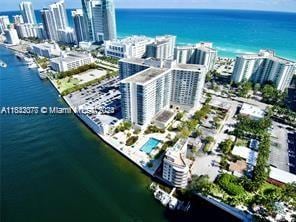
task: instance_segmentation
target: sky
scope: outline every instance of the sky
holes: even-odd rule
[[[296,12],[296,0],[114,0],[117,8],[196,8],[219,9],[235,9],[256,10],[279,11],[283,11]],[[1,0],[0,11],[18,10],[18,5],[21,0]],[[58,0],[31,0],[35,9],[39,9],[46,6],[51,3],[52,3]],[[68,8],[81,8],[81,0],[65,0],[66,6]]]

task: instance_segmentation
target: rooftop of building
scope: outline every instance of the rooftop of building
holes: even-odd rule
[[[215,51],[217,50],[213,48],[213,43],[209,42],[201,42],[197,43],[193,45],[180,45],[175,47],[178,49],[185,49],[183,50],[190,49],[199,49],[205,51]]]
[[[124,58],[120,60],[120,62],[133,64],[140,65],[148,67],[153,67],[158,68],[162,67],[169,68],[174,64],[175,60],[168,60],[170,59],[162,60],[154,58],[145,58],[147,59],[139,58]]]
[[[152,68],[149,68],[136,74],[129,77],[123,80],[122,82],[129,82],[141,84],[144,84],[158,76],[164,73],[167,69],[165,69],[150,67]]]
[[[174,65],[176,66],[172,67],[176,69],[189,70],[200,71],[204,71],[206,70],[206,66],[202,65],[190,64],[178,64],[180,63]]]
[[[263,58],[269,59],[273,61],[285,64],[295,64],[295,61],[290,60],[282,57],[276,56],[275,52],[272,50],[261,50],[257,53],[247,54],[241,54],[238,56],[247,59],[255,59],[260,58],[265,59]]]
[[[134,64],[141,65],[145,65],[145,59],[139,58],[121,58],[119,62],[129,63]]]
[[[162,36],[156,36],[155,41],[148,45],[156,46],[164,44],[168,42],[173,38],[176,38],[176,36],[170,35],[166,35]]]
[[[274,167],[270,167],[270,171],[269,178],[270,178],[274,180],[278,181],[282,183],[291,183],[296,182],[296,175],[293,174],[289,172],[284,171],[280,169]]]
[[[257,161],[258,154],[259,153],[255,151],[243,146],[234,146],[233,151],[232,149],[232,154],[237,156],[241,157],[246,160],[247,163],[253,166],[255,166]]]
[[[157,115],[155,118],[155,120],[160,122],[164,122],[164,123],[168,121],[173,117],[175,116],[175,113],[172,111],[168,110],[164,110],[162,111],[158,114]]]
[[[34,43],[32,44],[30,45],[36,47],[37,47],[41,49],[50,49],[54,48],[58,49],[60,47],[56,44],[53,44],[46,42],[42,43],[35,44]]]
[[[258,107],[245,103],[244,103],[241,108],[240,113],[241,114],[249,116],[258,118],[259,119],[264,117],[265,115],[265,111],[261,109]]]
[[[181,167],[186,167],[187,165],[186,160],[185,162],[184,150],[183,150],[186,145],[187,147],[187,140],[185,139],[180,139],[174,146],[167,149],[166,153],[165,158],[172,163]]]
[[[72,52],[71,53],[65,54],[63,56],[55,58],[53,58],[49,61],[54,62],[58,62],[62,61],[67,63],[70,62],[76,61],[81,59],[91,57],[91,55],[86,53],[82,53]]]
[[[135,45],[139,43],[148,42],[152,42],[153,40],[154,39],[141,35],[143,36],[139,36],[136,35],[128,37],[121,39],[117,39],[112,41],[108,41],[112,43],[110,44],[120,44],[131,45]]]

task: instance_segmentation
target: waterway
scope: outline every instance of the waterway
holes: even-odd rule
[[[96,136],[73,114],[57,115],[0,115],[0,140],[1,154],[0,158],[1,168],[1,222],[20,222],[85,221],[133,221],[141,222],[174,221],[203,221],[205,216],[211,221],[233,221],[233,219],[223,212],[203,202],[198,202],[193,214],[183,215],[176,215],[164,209],[153,197],[147,188],[152,181],[143,172],[115,151],[106,145]],[[40,80],[36,71],[28,69],[25,64],[19,61],[10,50],[0,47],[0,59],[9,64],[6,69],[0,68],[0,101],[1,107],[16,107],[25,106],[68,107],[49,82]]]

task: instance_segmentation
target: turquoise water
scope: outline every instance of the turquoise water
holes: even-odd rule
[[[169,10],[159,9],[117,9],[117,23],[118,35],[121,37],[138,34],[141,34],[153,37],[156,35],[169,34],[177,35],[177,40],[178,44],[192,44],[201,41],[211,41],[218,50],[220,56],[224,56],[233,57],[239,53],[256,52],[261,48],[274,49],[278,55],[296,60],[296,13],[269,12],[255,11],[229,10],[214,10],[182,9],[178,10],[174,9]],[[11,16],[19,12],[0,12],[0,14],[7,14]],[[72,10],[68,10],[69,21],[72,26],[73,23],[70,12]],[[40,13],[36,11],[38,21],[41,22]]]
[[[153,151],[152,150],[156,148],[160,142],[160,141],[154,138],[149,138],[149,140],[142,146],[140,150],[143,152],[144,152],[148,154],[149,154]]]

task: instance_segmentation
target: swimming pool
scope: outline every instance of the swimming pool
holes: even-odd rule
[[[142,146],[140,150],[143,152],[144,152],[148,154],[150,154],[152,150],[156,148],[161,141],[158,140],[154,138],[149,138],[149,140]]]

